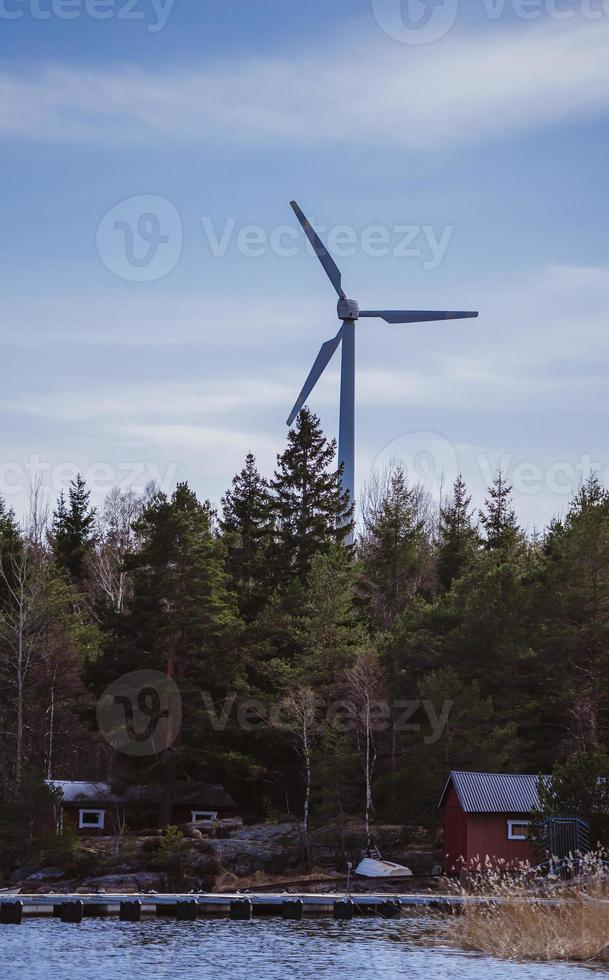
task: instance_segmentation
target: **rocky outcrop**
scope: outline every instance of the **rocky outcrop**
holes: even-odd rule
[[[57,890],[69,885],[68,877],[65,871],[59,868],[43,868],[37,871],[33,871],[28,867],[23,867],[14,872],[10,879],[10,884],[19,886],[19,891],[24,894],[39,894]]]
[[[166,873],[139,871],[134,873],[110,874],[83,880],[77,889],[77,893],[104,892],[111,893],[162,892],[167,889],[168,880]]]
[[[282,875],[303,865],[306,856],[303,837],[299,824],[285,822],[278,824],[262,824],[243,828],[232,833],[229,839],[209,841],[209,845],[217,855],[223,869],[239,877],[251,876],[261,871],[271,875]],[[357,864],[366,846],[366,837],[361,825],[353,824],[341,833],[334,826],[311,832],[309,843],[309,859],[316,866],[346,871],[347,861]],[[407,832],[401,827],[379,827],[375,839],[384,856],[410,868],[414,875],[431,876],[441,862],[441,851],[430,848],[423,835],[417,836]],[[419,848],[407,845],[420,841],[423,846]]]
[[[10,880],[11,884],[22,884],[26,882],[36,884],[61,880],[66,878],[66,874],[64,870],[55,867],[43,868],[37,871],[33,871],[28,865],[18,869],[11,875]]]
[[[184,824],[180,828],[186,838],[190,839],[199,840],[217,837],[218,838],[226,838],[243,827],[243,820],[240,818],[229,818],[221,820],[207,820]]]
[[[165,838],[157,836],[141,837],[130,841],[120,858],[112,855],[113,844],[110,838],[84,842],[64,870],[56,866],[37,869],[35,865],[23,866],[12,875],[11,884],[18,886],[23,893],[79,891],[128,893],[141,891],[212,890],[228,881],[239,887],[239,880],[270,885],[274,879],[286,881],[305,878],[312,865],[320,877],[346,874],[348,861],[356,867],[366,847],[366,836],[361,821],[351,821],[339,827],[330,825],[315,830],[310,834],[307,854],[300,824],[292,821],[245,826],[239,821],[223,821],[213,829],[191,824],[181,829],[188,831],[188,836]],[[441,853],[423,830],[385,825],[375,829],[375,841],[383,856],[406,866],[416,875],[433,875],[441,861]]]

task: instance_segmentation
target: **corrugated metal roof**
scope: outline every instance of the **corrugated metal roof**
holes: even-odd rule
[[[463,810],[467,813],[517,813],[528,814],[539,806],[538,787],[540,775],[524,774],[508,774],[452,771],[450,775],[440,801],[441,807],[451,784],[453,785]]]

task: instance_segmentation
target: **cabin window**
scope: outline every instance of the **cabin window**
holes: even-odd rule
[[[528,839],[530,825],[530,821],[516,820],[510,820],[507,822],[508,834],[508,839],[513,840],[524,841]]]
[[[195,823],[203,821],[216,820],[218,815],[217,811],[206,811],[196,810],[191,812],[191,822]]]
[[[104,829],[105,810],[82,809],[79,812],[79,829]]]

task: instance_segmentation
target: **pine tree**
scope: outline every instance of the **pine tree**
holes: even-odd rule
[[[471,498],[460,473],[454,483],[452,500],[441,507],[437,534],[436,557],[436,571],[441,591],[447,591],[455,579],[459,577],[467,566],[479,543],[478,531],[472,525]]]
[[[245,621],[251,621],[261,609],[266,599],[266,587],[268,580],[268,556],[272,541],[273,521],[268,483],[258,472],[253,454],[249,453],[246,458],[245,465],[239,474],[234,477],[231,488],[222,499],[222,515],[219,524],[227,554],[227,569],[231,579],[233,591],[236,593],[240,612]]]
[[[512,486],[508,484],[500,468],[496,477],[488,492],[489,496],[485,502],[486,511],[480,511],[480,519],[485,532],[485,548],[490,551],[499,550],[506,552],[518,546],[523,540],[522,532],[517,521],[511,498]]]
[[[53,516],[52,533],[53,550],[57,566],[65,572],[74,584],[82,585],[86,578],[86,559],[94,543],[95,510],[90,507],[90,493],[86,488],[85,482],[79,474],[70,484],[67,503],[63,491],[60,495],[56,510]]]
[[[316,553],[327,551],[333,542],[345,542],[353,527],[352,515],[353,509],[347,493],[342,490],[340,470],[332,469],[336,454],[336,443],[325,440],[318,418],[306,408],[300,412],[295,427],[289,432],[287,450],[278,458],[276,472],[270,485],[273,497],[272,508],[276,525],[276,539],[273,551],[273,572],[277,583],[282,586],[286,578],[297,576],[302,582],[306,581],[312,559]]]

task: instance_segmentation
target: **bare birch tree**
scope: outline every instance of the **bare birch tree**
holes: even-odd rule
[[[97,543],[91,558],[91,565],[94,579],[116,613],[124,613],[126,600],[129,596],[128,575],[125,569],[125,557],[135,546],[135,535],[133,525],[142,510],[143,499],[132,490],[122,491],[118,488],[113,488],[106,498],[101,516],[98,517],[96,538]]]
[[[294,725],[289,727],[294,734],[296,749],[303,763],[304,787],[304,795],[302,821],[303,832],[307,862],[310,858],[309,837],[311,796],[313,773],[313,753],[317,733],[316,718],[316,699],[313,689],[307,686],[299,684],[290,689],[285,695],[282,706],[289,717],[294,720]]]
[[[0,574],[7,597],[0,613],[0,655],[10,686],[14,692],[15,710],[15,782],[17,787],[21,786],[24,758],[24,716],[26,683],[34,661],[39,652],[39,641],[45,626],[47,615],[45,596],[48,585],[48,574],[46,566],[34,542],[26,535],[17,547],[6,553],[0,555]]]
[[[377,755],[375,733],[379,712],[387,703],[383,699],[383,689],[379,664],[374,654],[368,652],[361,655],[347,675],[348,707],[355,724],[356,736],[361,747],[363,742],[362,761],[365,783],[365,827],[367,846],[371,846],[370,819],[374,809],[373,788],[373,779]]]

